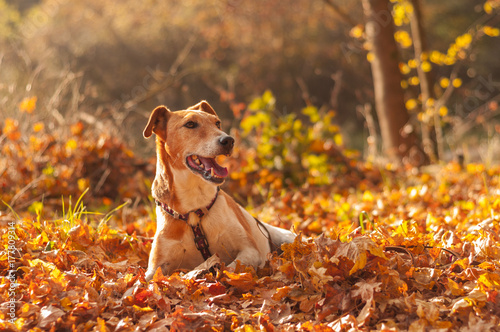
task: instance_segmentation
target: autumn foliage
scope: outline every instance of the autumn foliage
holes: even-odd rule
[[[377,59],[367,35],[360,1],[317,0],[273,1],[208,0],[170,1],[123,1],[0,0],[0,209],[0,331],[472,331],[500,331],[500,237],[499,94],[498,67],[500,0],[425,2],[422,24],[430,44],[417,53],[416,14],[422,0],[386,0],[388,11],[381,12],[394,22],[394,40],[400,53],[395,72],[404,94],[401,105],[410,118],[398,135],[416,133],[431,165],[418,168],[383,157],[380,122],[373,109],[373,89],[369,65]],[[214,256],[192,271],[179,270],[167,276],[158,271],[149,283],[144,276],[156,226],[155,205],[149,191],[155,173],[154,144],[140,135],[151,109],[162,103],[175,110],[201,99],[213,101],[224,127],[237,140],[233,155],[220,161],[231,170],[223,189],[260,220],[297,232],[296,242],[282,246],[283,254],[271,254],[263,269],[240,265],[230,271]]]
[[[12,167],[3,170],[1,181],[3,205],[1,217],[4,251],[0,262],[2,271],[13,271],[2,275],[0,323],[2,330],[20,331],[69,330],[88,331],[136,330],[225,330],[378,331],[473,330],[497,330],[500,323],[499,291],[500,287],[499,258],[500,168],[486,168],[480,164],[461,165],[454,163],[416,171],[381,168],[345,156],[350,166],[337,169],[336,178],[330,184],[298,186],[284,183],[274,185],[273,169],[266,170],[269,182],[259,183],[263,173],[250,172],[246,180],[261,189],[251,191],[247,200],[257,202],[265,187],[268,200],[250,210],[262,220],[285,227],[293,227],[300,236],[293,244],[284,245],[282,256],[273,255],[264,269],[239,266],[234,273],[219,265],[209,273],[208,268],[218,262],[215,257],[195,271],[180,271],[168,276],[157,273],[151,282],[145,282],[144,273],[155,227],[152,204],[145,191],[153,172],[144,164],[154,164],[134,156],[125,144],[103,134],[98,136],[77,122],[66,133],[54,134],[36,124],[28,137],[23,137],[16,122],[10,119],[2,125],[4,163]],[[129,198],[135,203],[133,209],[128,206],[113,210]],[[99,183],[103,190],[84,193],[87,187],[95,188]],[[243,180],[240,173],[232,182]],[[108,169],[109,176],[101,180]]]

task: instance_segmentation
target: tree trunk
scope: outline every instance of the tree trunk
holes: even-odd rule
[[[389,5],[389,0],[362,0],[363,8],[366,19],[366,32],[367,40],[371,47],[370,51],[372,55],[371,64],[375,97],[375,105],[381,131],[384,153],[392,162],[410,164],[419,166],[427,162],[427,158],[419,146],[413,130],[409,122],[409,115],[405,107],[404,92],[401,83],[402,78],[399,68],[399,54],[394,35],[394,29],[393,20]]]

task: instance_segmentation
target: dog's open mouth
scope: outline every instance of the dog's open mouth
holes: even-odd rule
[[[216,183],[222,183],[228,174],[228,169],[218,164],[214,158],[203,157],[195,155],[189,155],[186,160],[188,167],[193,171],[202,175],[205,180],[210,181]]]

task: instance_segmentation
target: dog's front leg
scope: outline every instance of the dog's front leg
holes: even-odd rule
[[[146,281],[151,280],[158,268],[161,267],[163,275],[167,275],[171,273],[181,265],[184,254],[179,241],[165,238],[161,230],[154,238],[149,258],[148,267],[145,276]]]

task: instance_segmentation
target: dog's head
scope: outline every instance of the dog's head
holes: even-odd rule
[[[222,184],[228,175],[228,170],[217,163],[216,158],[221,155],[231,155],[235,140],[221,130],[221,121],[211,106],[206,101],[202,101],[186,110],[172,112],[164,106],[159,106],[153,110],[143,134],[145,138],[150,138],[154,132],[157,136],[157,140],[168,155],[173,167],[179,169],[186,168],[207,181],[217,184]]]

